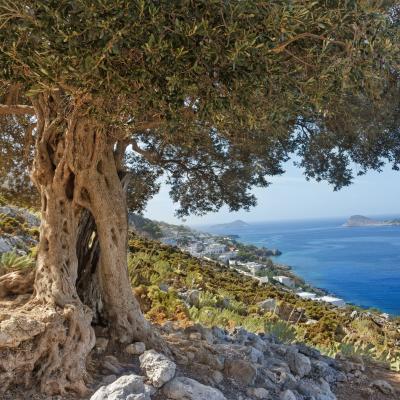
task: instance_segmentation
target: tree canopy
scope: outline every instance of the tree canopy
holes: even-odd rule
[[[2,1],[0,5],[0,60],[3,104],[18,105],[21,114],[33,113],[30,102],[40,93],[55,91],[61,93],[65,113],[70,112],[71,103],[79,101],[86,105],[88,113],[103,124],[111,141],[129,154],[124,166],[131,173],[131,208],[139,210],[158,188],[156,180],[165,171],[173,200],[180,202],[180,214],[215,210],[227,203],[232,210],[256,204],[249,188],[268,185],[268,176],[283,173],[283,163],[296,152],[307,177],[327,180],[337,189],[352,181],[352,165],[357,164],[361,173],[370,168],[380,169],[387,160],[397,169],[400,158],[399,121],[399,22],[393,2],[361,1],[219,1],[127,1]],[[18,120],[7,117],[2,131],[19,135]],[[2,133],[2,140],[9,141],[9,134]]]
[[[398,169],[400,161],[399,108],[399,10],[394,1],[355,0],[154,0],[0,0],[0,187],[10,195],[32,192],[25,184],[32,161],[32,175],[41,199],[41,223],[33,295],[5,303],[2,319],[7,320],[0,361],[0,386],[3,391],[11,384],[40,385],[42,391],[50,395],[72,391],[85,394],[86,359],[95,344],[95,325],[107,332],[114,344],[144,341],[148,347],[167,351],[166,343],[144,317],[129,285],[126,256],[128,235],[127,207],[139,211],[158,189],[160,175],[165,174],[173,200],[179,203],[178,215],[215,211],[225,204],[232,210],[251,207],[256,201],[250,188],[268,185],[268,177],[283,173],[284,164],[293,154],[308,178],[325,179],[337,189],[352,182],[354,164],[361,174],[370,168],[379,170],[386,161]],[[32,286],[25,276],[19,276],[24,284],[17,285],[22,295]],[[15,287],[15,276],[5,276],[0,286]],[[21,324],[34,327],[11,343],[7,338],[21,336]]]

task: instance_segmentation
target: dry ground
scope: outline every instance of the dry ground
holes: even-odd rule
[[[367,380],[363,380],[343,383],[338,385],[337,390],[335,390],[338,400],[400,400],[400,373],[393,372],[381,365],[374,363],[372,364],[367,364],[364,374],[367,376]],[[381,392],[375,388],[374,389],[370,388],[370,383],[376,380],[386,380],[394,389],[396,393],[389,395]]]

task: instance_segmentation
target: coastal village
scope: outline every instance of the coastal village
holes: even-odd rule
[[[238,242],[238,235],[230,235],[222,236],[204,232],[197,231],[184,226],[171,225],[164,223],[160,223],[161,231],[161,236],[160,241],[165,244],[178,247],[181,250],[190,254],[191,256],[215,262],[259,281],[260,285],[269,283],[281,286],[287,290],[306,300],[311,300],[325,302],[337,307],[344,307],[347,303],[342,299],[325,293],[321,290],[310,286],[293,274],[289,266],[272,261],[271,257],[277,257],[282,254],[280,250],[263,248],[256,250],[255,246],[248,245]]]
[[[148,320],[157,325],[168,342],[174,346],[174,362],[167,357],[163,358],[167,366],[173,369],[164,388],[154,387],[152,396],[140,397],[147,400],[154,399],[200,400],[208,397],[188,397],[184,394],[200,388],[208,393],[226,393],[209,399],[225,400],[264,399],[294,399],[292,393],[302,393],[308,398],[336,400],[368,399],[364,395],[377,394],[376,400],[397,400],[397,372],[400,368],[399,347],[400,320],[393,318],[386,318],[378,311],[370,311],[337,302],[318,289],[311,287],[291,272],[290,268],[271,259],[281,254],[279,250],[256,247],[239,242],[237,235],[215,235],[151,220],[131,214],[128,256],[128,276],[133,291]],[[33,276],[35,251],[37,245],[39,216],[27,210],[5,204],[0,202],[0,279]],[[141,342],[130,343],[118,357],[107,350],[108,339],[104,335],[97,338],[94,350],[94,379],[90,389],[92,393],[97,390],[90,400],[111,399],[100,395],[111,386],[119,385],[127,374],[134,379],[138,370],[150,377],[147,366],[159,361],[161,355]],[[7,286],[3,284],[1,296],[15,296],[16,290],[26,290],[21,286]],[[288,379],[280,380],[280,369],[275,378],[274,365],[285,368]],[[19,388],[14,388],[4,400],[19,399]],[[377,373],[376,361],[385,363]],[[184,380],[186,391],[181,392],[180,380]],[[177,397],[165,397],[172,389]],[[287,382],[291,382],[293,391],[287,388]],[[129,357],[130,364],[120,363]],[[141,375],[141,391],[145,391]],[[184,352],[175,349],[183,345]],[[225,357],[222,364],[219,360],[219,356]],[[367,350],[368,358],[361,357]],[[191,360],[185,354],[194,354]],[[358,356],[353,358],[349,350]],[[353,397],[360,393],[365,397]]]

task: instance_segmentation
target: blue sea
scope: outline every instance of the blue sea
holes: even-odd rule
[[[276,262],[289,265],[296,274],[312,285],[324,289],[348,302],[365,307],[374,307],[393,315],[400,315],[400,226],[362,227],[343,227],[346,218],[338,219],[314,220],[271,223],[255,223],[239,229],[233,229],[214,231],[214,233],[237,234],[241,242],[269,248],[277,248],[282,251],[282,255],[274,258]]]

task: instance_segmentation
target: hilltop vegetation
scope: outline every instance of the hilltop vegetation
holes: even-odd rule
[[[323,303],[302,299],[281,287],[268,284],[259,285],[257,281],[215,263],[195,258],[174,248],[160,244],[134,235],[129,242],[129,251],[128,262],[132,285],[148,317],[157,322],[176,321],[184,326],[193,322],[199,322],[208,326],[215,325],[230,329],[241,325],[252,332],[279,331],[279,335],[308,343],[332,355],[339,352],[364,354],[374,358],[390,362],[393,368],[400,370],[400,319],[386,321],[379,317],[379,313],[361,310],[356,307],[336,308]],[[258,304],[266,299],[276,299],[276,305],[272,310],[265,312]]]
[[[311,345],[330,355],[340,352],[347,354],[360,354],[389,363],[393,369],[400,370],[400,318],[394,318],[387,320],[381,317],[379,311],[369,311],[350,306],[340,309],[324,303],[303,299],[279,285],[261,284],[256,280],[228,268],[218,263],[193,257],[175,247],[168,246],[156,241],[130,232],[128,259],[128,270],[132,288],[147,318],[160,325],[171,320],[181,327],[187,327],[197,322],[207,326],[218,326],[229,330],[241,326],[254,333],[271,332],[287,342],[301,341]],[[19,239],[20,256],[14,252],[4,253],[0,259],[0,275],[13,271],[20,270],[24,274],[34,267],[35,249],[27,253],[27,248],[37,241],[37,229],[33,224],[37,220],[33,219],[25,220],[24,215],[31,215],[24,210],[11,207],[7,209],[15,216],[11,223],[11,217],[1,214],[0,225],[0,237],[7,237],[10,223]],[[268,307],[262,306],[262,302],[272,298]],[[150,220],[144,220],[145,224],[160,225]]]

